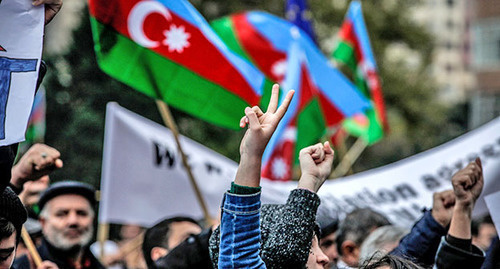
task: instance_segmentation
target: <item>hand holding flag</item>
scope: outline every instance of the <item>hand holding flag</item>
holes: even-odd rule
[[[262,155],[270,139],[288,108],[294,94],[294,90],[290,90],[285,97],[281,105],[278,108],[279,92],[279,85],[273,85],[270,101],[267,110],[264,114],[259,107],[248,108],[245,109],[245,115],[240,121],[240,127],[245,127],[248,123],[248,128],[241,142],[240,149],[241,160],[235,179],[236,184],[245,186],[258,187],[260,184],[260,171]]]

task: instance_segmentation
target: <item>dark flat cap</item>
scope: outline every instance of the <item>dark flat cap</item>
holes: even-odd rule
[[[16,232],[20,233],[22,225],[27,219],[27,212],[24,206],[16,194],[12,191],[10,187],[7,187],[0,192],[0,217],[4,218],[12,223],[16,229]]]
[[[87,199],[90,203],[93,208],[96,204],[95,193],[95,189],[90,185],[85,183],[74,181],[64,181],[53,184],[42,193],[39,200],[38,205],[40,210],[42,210],[46,203],[57,196],[69,194],[74,194],[82,196]]]

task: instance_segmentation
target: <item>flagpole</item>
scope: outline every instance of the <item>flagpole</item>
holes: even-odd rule
[[[185,154],[180,143],[179,137],[179,133],[175,122],[167,104],[161,100],[156,99],[156,103],[160,113],[166,126],[171,129],[171,130],[174,135],[178,150],[181,156],[183,165],[185,168],[194,191],[197,199],[200,205],[204,215],[206,221],[209,226],[213,222],[210,216],[205,202],[202,196],[198,186],[192,173],[191,167],[189,165]]]
[[[344,176],[349,170],[359,157],[368,145],[363,139],[359,138],[358,138],[351,148],[349,150],[345,155],[338,166],[335,169],[330,176],[331,178],[335,178]]]
[[[42,261],[41,257],[38,252],[29,234],[24,226],[24,224],[21,231],[21,236],[23,240],[23,241],[27,248],[34,262],[36,267],[38,267],[41,265]]]
[[[105,243],[108,239],[109,235],[109,223],[100,223],[98,224],[97,237],[97,241],[98,239],[100,249],[99,250],[99,260],[103,261],[105,254],[106,256],[105,249]]]

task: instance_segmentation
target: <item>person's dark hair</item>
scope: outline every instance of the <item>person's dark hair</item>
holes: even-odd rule
[[[147,229],[144,236],[144,241],[142,247],[143,255],[146,262],[149,268],[155,268],[155,264],[151,257],[151,250],[155,247],[160,247],[168,249],[168,245],[169,233],[170,225],[175,222],[191,222],[197,225],[200,224],[193,219],[188,217],[174,217],[172,218],[164,219],[153,226]]]
[[[369,235],[371,231],[379,227],[391,224],[387,218],[381,214],[368,208],[364,208],[360,209],[356,209],[347,215],[345,219],[341,223],[337,232],[336,240],[338,253],[342,256],[342,243],[347,240],[351,240],[360,247],[365,238]]]
[[[25,223],[27,219],[27,214],[26,210],[24,206],[17,195],[13,191],[9,186],[0,191],[0,218],[3,219],[2,226],[5,222],[9,222],[13,227],[16,234],[16,243],[18,243],[20,239],[20,236],[23,223]],[[9,236],[13,233],[6,231],[8,234],[5,235]]]
[[[490,224],[494,225],[494,224],[490,215],[487,215],[477,219],[473,219],[471,225],[471,232],[473,236],[478,236],[479,232],[479,229],[482,224]]]
[[[386,255],[380,258],[372,258],[366,261],[360,268],[361,269],[376,269],[382,266],[388,266],[392,269],[424,269],[424,267],[422,267],[409,260],[404,259],[400,257],[392,255]],[[375,257],[377,256],[376,253],[372,256]]]
[[[6,238],[10,237],[13,233],[17,232],[15,227],[13,223],[2,217],[0,217],[0,240],[6,239]]]
[[[330,235],[331,234],[336,232],[338,228],[339,224],[338,220],[335,219],[335,220],[328,224],[323,227],[321,227],[321,239],[325,237]]]

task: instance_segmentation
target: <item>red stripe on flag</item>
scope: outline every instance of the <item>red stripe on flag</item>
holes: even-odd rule
[[[287,54],[277,50],[264,36],[259,33],[247,19],[245,13],[242,13],[231,16],[235,31],[240,44],[262,72],[272,80],[280,82],[284,79]]]
[[[145,18],[143,27],[145,36],[154,41],[159,42],[159,46],[150,49],[170,60],[189,69],[195,73],[229,90],[249,103],[254,105],[259,103],[260,98],[254,91],[245,79],[226,57],[220,52],[218,48],[208,40],[200,29],[169,10],[172,17],[168,20],[159,13],[152,13]],[[131,39],[127,24],[129,15],[132,8],[141,0],[90,0],[90,14],[102,23],[112,27],[121,34]],[[169,31],[177,31],[177,34],[187,34],[187,44],[180,49],[176,50],[166,42],[167,38],[166,36]],[[188,80],[185,85],[189,85]]]
[[[385,103],[384,103],[380,80],[375,70],[361,70],[366,73],[363,74],[370,90],[372,100],[375,104],[376,110],[378,117],[382,122],[381,122],[385,131],[389,130],[388,123],[386,118]],[[340,38],[345,42],[350,44],[354,48],[355,56],[358,66],[364,62],[364,56],[361,50],[361,46],[354,29],[352,21],[347,18],[341,27],[339,34]]]
[[[363,55],[360,46],[360,44],[354,31],[353,25],[351,20],[347,19],[346,20],[342,25],[340,30],[339,31],[339,35],[342,41],[347,43],[351,45],[353,48],[355,53],[355,57],[358,63],[362,61],[363,59]]]

